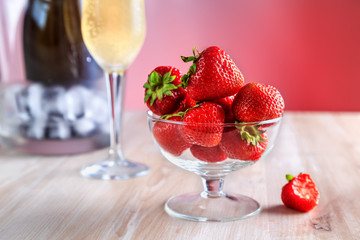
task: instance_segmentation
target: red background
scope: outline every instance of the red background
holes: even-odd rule
[[[212,45],[216,45],[228,52],[244,75],[246,82],[259,82],[273,85],[279,89],[285,100],[287,110],[338,111],[360,111],[360,101],[357,96],[360,89],[360,0],[307,0],[299,1],[277,0],[237,0],[146,0],[147,22],[147,36],[143,47],[139,55],[128,71],[125,104],[125,109],[145,109],[142,86],[146,79],[149,72],[159,65],[172,65],[185,72],[189,66],[181,61],[180,55],[191,55],[194,45],[200,50]]]

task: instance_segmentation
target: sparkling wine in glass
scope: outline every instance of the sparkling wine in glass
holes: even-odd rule
[[[124,179],[144,175],[149,171],[146,165],[129,161],[124,158],[121,145],[121,131],[122,103],[124,90],[125,70],[133,61],[137,55],[143,43],[145,37],[146,27],[145,17],[144,0],[83,0],[81,25],[82,35],[85,43],[90,53],[98,64],[104,69],[106,76],[106,85],[109,102],[110,124],[110,148],[108,157],[103,161],[83,167],[80,173],[84,176],[92,178],[105,179]]]

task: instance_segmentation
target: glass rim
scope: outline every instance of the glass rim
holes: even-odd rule
[[[187,123],[163,119],[158,115],[154,114],[152,111],[148,110],[147,113],[147,118],[155,122],[161,122],[174,124],[183,125],[200,125],[202,126],[207,125],[211,125],[229,127],[242,126],[265,125],[277,123],[283,118],[283,113],[280,117],[268,120],[261,121],[255,122],[247,122],[227,123]]]

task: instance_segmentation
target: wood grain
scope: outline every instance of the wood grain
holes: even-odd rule
[[[268,156],[255,165],[230,174],[225,180],[225,191],[245,194],[257,199],[262,205],[261,213],[253,217],[238,221],[223,223],[200,223],[170,218],[163,209],[165,201],[173,195],[201,190],[201,183],[198,177],[175,166],[162,157],[153,142],[147,126],[145,112],[125,112],[124,143],[125,154],[129,159],[148,164],[152,170],[145,176],[127,180],[109,181],[95,180],[83,178],[79,173],[81,166],[99,160],[107,154],[107,149],[79,155],[54,157],[27,155],[4,149],[0,153],[0,239],[201,239],[360,239],[360,233],[360,134],[360,113],[320,113],[286,112],[276,146]],[[310,173],[317,185],[321,195],[319,206],[309,213],[299,213],[284,207],[279,196],[285,181],[285,173],[296,174],[300,172]]]

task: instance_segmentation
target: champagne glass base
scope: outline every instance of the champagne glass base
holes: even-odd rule
[[[148,166],[140,163],[132,162],[125,160],[118,163],[114,161],[110,160],[106,160],[101,162],[100,162],[83,167],[81,171],[82,176],[90,178],[106,180],[110,180],[125,179],[142,176],[146,174],[149,170]]]
[[[165,205],[165,210],[170,216],[183,219],[195,221],[200,221],[204,222],[208,221],[219,222],[224,222],[237,220],[252,216],[260,212],[261,208],[260,204],[255,200],[246,196],[237,194],[233,195],[224,194],[220,196],[213,197],[205,196],[201,196],[203,195],[198,193],[196,194],[186,194],[173,197],[168,200]]]

